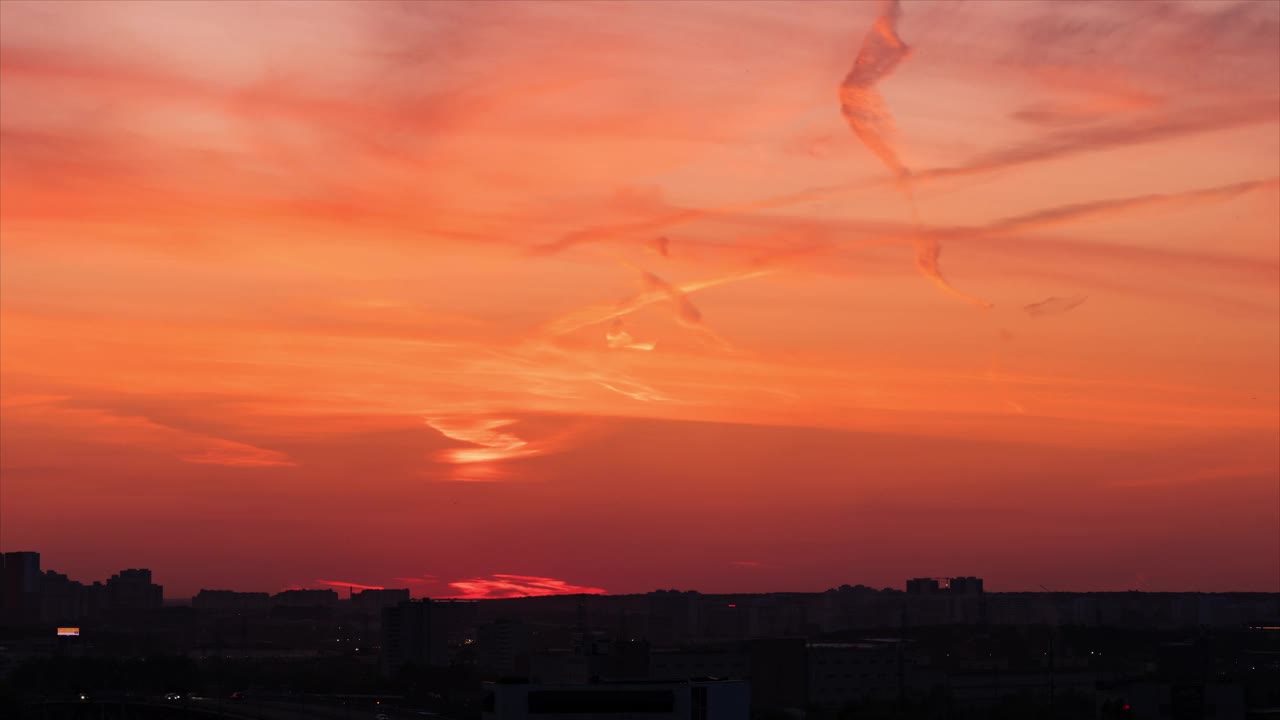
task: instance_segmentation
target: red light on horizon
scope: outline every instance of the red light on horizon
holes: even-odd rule
[[[575,594],[606,594],[606,590],[599,588],[573,585],[563,580],[544,577],[507,574],[494,574],[487,577],[480,577],[448,583],[449,587],[458,592],[444,597],[456,599],[467,599],[471,600]]]

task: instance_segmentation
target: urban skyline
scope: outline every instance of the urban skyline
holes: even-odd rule
[[[376,585],[330,580],[316,580],[308,584],[293,584],[273,589],[230,587],[205,584],[193,593],[171,590],[163,596],[167,604],[185,604],[202,596],[207,598],[256,596],[265,599],[296,593],[331,592],[333,600],[349,600],[363,593],[394,593],[405,599],[474,600],[502,600],[562,596],[594,595],[603,597],[660,593],[687,593],[717,596],[750,595],[810,595],[850,588],[879,592],[925,595],[938,593],[963,595],[984,593],[1089,595],[1094,594],[1130,594],[1135,593],[1201,595],[1272,594],[1265,591],[1236,590],[1216,591],[1176,590],[1155,591],[1130,588],[1119,590],[1083,590],[1066,587],[993,588],[986,579],[974,576],[949,574],[903,578],[892,584],[877,586],[850,579],[815,590],[776,588],[769,590],[708,590],[694,587],[680,588],[659,587],[625,593],[610,593],[599,588],[569,585],[546,578],[500,575],[488,585],[475,578],[448,584],[457,594],[427,595],[415,589],[413,582],[396,585]],[[35,575],[61,583],[70,582],[84,587],[104,585],[101,581],[93,579],[86,581],[48,566],[38,551],[5,551],[0,556],[33,566]],[[106,584],[137,577],[147,584],[164,579],[148,568],[126,568],[112,573]],[[163,583],[155,582],[155,597],[160,596]],[[161,607],[157,600],[153,607]]]
[[[897,590],[845,585],[815,593],[718,594],[668,589],[633,595],[567,595],[477,599],[411,599],[408,589],[287,589],[276,593],[203,590],[188,602],[168,603],[148,568],[123,569],[106,582],[83,585],[51,569],[42,573],[35,552],[0,555],[0,714],[16,705],[41,717],[125,716],[216,717],[225,711],[252,720],[312,720],[316,718],[516,718],[560,712],[595,718],[650,716],[695,720],[779,720],[802,713],[815,720],[859,718],[1055,719],[1242,718],[1279,700],[1280,593],[989,592],[979,577],[909,578]]]

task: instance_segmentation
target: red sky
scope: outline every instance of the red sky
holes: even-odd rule
[[[126,567],[150,566],[171,597],[209,588],[388,586],[432,596],[695,588],[707,591],[820,590],[846,582],[897,586],[913,575],[980,574],[991,588],[1280,590],[1280,3],[903,3],[897,19],[878,3],[1,3],[0,10],[0,545],[42,551],[44,565],[89,581]]]

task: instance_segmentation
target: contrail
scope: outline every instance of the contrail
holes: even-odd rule
[[[666,296],[674,306],[677,318],[681,323],[687,326],[699,326],[703,323],[701,313],[688,297],[686,293],[675,287],[652,272],[642,271],[642,278],[647,288],[651,291],[660,292]]]
[[[853,133],[893,174],[910,207],[917,231],[913,241],[916,251],[916,267],[939,288],[961,299],[984,308],[992,307],[990,303],[963,293],[952,287],[942,274],[939,263],[941,249],[937,238],[921,231],[919,217],[911,185],[911,172],[902,162],[892,142],[893,120],[883,97],[876,87],[880,81],[889,76],[900,62],[910,55],[910,49],[897,34],[896,24],[901,11],[898,0],[890,0],[868,33],[851,69],[839,87],[841,112]]]
[[[1040,302],[1026,305],[1023,310],[1033,317],[1061,314],[1069,311],[1086,301],[1087,296],[1081,295],[1076,295],[1063,298],[1055,297],[1050,297]]]
[[[910,55],[911,51],[897,34],[896,25],[900,10],[897,0],[890,0],[868,33],[851,69],[839,87],[839,96],[842,114],[853,133],[899,179],[904,180],[911,173],[903,164],[890,141],[893,130],[893,122],[883,97],[876,88],[877,84],[891,73],[900,62]],[[909,195],[911,190],[904,184],[904,190]]]
[[[670,299],[666,291],[652,288],[618,305],[602,305],[588,307],[570,314],[552,322],[547,326],[547,332],[552,335],[564,335],[588,326],[628,315],[654,303]],[[657,281],[667,286],[681,296],[705,289],[772,274],[776,269],[761,269],[728,276],[684,283],[673,286],[654,276]]]
[[[1179,209],[1228,200],[1255,192],[1280,189],[1280,177],[1270,177],[1211,187],[1068,204],[998,219],[982,225],[940,227],[923,231],[925,238],[949,241],[988,241],[1051,227],[1096,219],[1167,208]],[[839,227],[846,234],[853,232],[868,234],[867,238],[856,241],[843,241],[838,244],[876,245],[914,241],[922,232],[906,226],[847,224]],[[1210,255],[1172,255],[1174,259],[1188,258],[1206,264],[1233,269],[1242,267],[1238,263]],[[783,256],[819,252],[832,246],[828,244],[764,256],[761,261],[771,261]],[[1137,247],[1124,247],[1125,252],[1151,252]],[[1036,244],[1047,242],[1040,238]],[[1167,254],[1155,257],[1171,257]]]
[[[703,340],[709,340],[713,344],[723,349],[731,349],[731,345],[703,322],[701,313],[688,297],[684,290],[669,283],[652,272],[642,271],[642,279],[651,294],[661,294],[671,302],[678,323],[686,328],[698,332]]]
[[[1168,205],[1187,206],[1193,203],[1231,199],[1252,192],[1280,187],[1280,176],[1211,187],[1170,193],[1160,193],[1065,205],[998,220],[985,226],[987,234],[1004,234],[1049,226],[1138,209]]]
[[[960,299],[983,308],[989,308],[993,307],[992,303],[966,294],[956,289],[948,283],[942,274],[939,265],[939,258],[941,251],[941,247],[937,239],[918,230],[913,241],[916,252],[916,264],[923,274],[942,290]]]
[[[1052,161],[1105,150],[1146,144],[1188,136],[1275,121],[1278,116],[1276,99],[1233,107],[1201,107],[1188,110],[1178,115],[1122,125],[1107,125],[1059,132],[1009,149],[983,155],[963,165],[931,168],[910,173],[912,185],[927,181],[992,174],[1041,162]],[[776,196],[706,208],[678,208],[660,217],[645,221],[590,227],[570,233],[559,240],[533,249],[535,254],[550,254],[584,243],[603,241],[645,232],[651,233],[677,226],[726,215],[782,208],[826,199],[884,184],[882,180],[863,180],[811,188]],[[901,184],[896,174],[892,182]]]

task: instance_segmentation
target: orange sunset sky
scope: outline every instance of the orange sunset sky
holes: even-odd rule
[[[691,587],[705,591],[820,590],[843,583],[899,586],[907,576],[976,574],[993,589],[1280,591],[1280,2],[950,3],[907,0],[897,7],[870,2],[191,3],[113,2],[0,3],[0,545],[41,552],[44,566],[90,581],[125,567],[150,567],[171,598],[205,587],[262,590],[352,582],[444,597]]]

